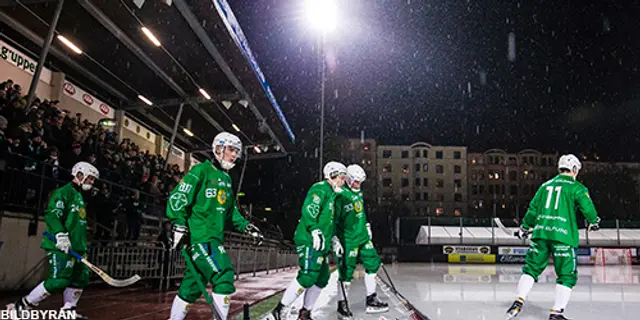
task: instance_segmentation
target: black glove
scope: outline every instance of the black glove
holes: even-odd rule
[[[253,238],[254,242],[254,244],[258,246],[262,244],[264,237],[259,229],[254,225],[250,223],[245,229],[245,232]]]

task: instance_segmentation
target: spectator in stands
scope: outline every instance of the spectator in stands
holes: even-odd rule
[[[143,215],[146,211],[146,207],[140,200],[140,193],[136,190],[133,195],[125,204],[125,209],[127,220],[127,224],[128,232],[127,239],[130,240],[135,241],[139,240],[140,234],[141,226],[143,222]]]
[[[28,144],[24,145],[24,149],[21,153],[27,158],[25,162],[24,170],[28,172],[36,171],[43,157],[44,151],[46,144],[42,142],[42,138],[37,132],[33,132],[29,141]]]
[[[9,143],[7,136],[6,138],[5,130],[7,129],[8,123],[7,119],[5,117],[1,116],[0,117],[0,160],[4,160],[8,151]]]
[[[81,154],[82,150],[81,145],[78,143],[74,143],[71,147],[71,154],[69,154],[64,158],[63,159],[63,165],[61,165],[65,168],[70,168],[74,165],[73,164],[84,160]]]
[[[95,212],[96,216],[96,220],[99,225],[96,229],[94,239],[99,241],[101,240],[102,245],[106,245],[106,240],[112,240],[112,232],[114,225],[114,217],[113,213],[114,207],[113,203],[110,197],[108,186],[106,183],[102,183],[99,191],[94,194],[93,198],[90,198],[89,205],[93,208],[91,212]]]

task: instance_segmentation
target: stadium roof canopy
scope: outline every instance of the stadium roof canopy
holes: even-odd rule
[[[195,136],[189,137],[181,130],[177,130],[176,144],[190,151],[209,151],[214,136],[221,130],[238,133],[245,145],[261,147],[259,154],[254,147],[250,149],[251,158],[280,156],[291,151],[295,138],[251,51],[238,23],[225,0],[65,0],[56,29],[56,35],[63,35],[84,52],[77,55],[54,37],[47,60],[47,67],[63,72],[76,83],[118,109],[122,109],[167,137],[171,136],[180,104],[185,103],[178,128],[190,127]],[[23,50],[38,55],[47,33],[59,0],[0,0],[0,36]],[[144,26],[160,41],[161,46],[154,45],[143,31]],[[150,107],[137,98],[139,94],[153,101]],[[200,89],[205,89],[211,100],[201,94]]]

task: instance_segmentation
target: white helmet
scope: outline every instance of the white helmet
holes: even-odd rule
[[[582,166],[580,161],[579,160],[576,156],[572,154],[567,154],[569,155],[565,155],[561,156],[558,162],[558,169],[567,169],[571,171],[573,173],[575,168],[576,172],[580,170]]]
[[[323,171],[325,179],[327,179],[332,186],[335,192],[342,192],[341,186],[336,185],[335,179],[342,175],[346,175],[347,171],[346,167],[341,163],[333,161],[329,161],[324,167]]]
[[[92,176],[96,179],[99,179],[99,173],[98,169],[91,164],[87,162],[77,162],[73,167],[71,172],[75,180],[77,177],[78,173],[82,173],[83,177],[81,181],[79,181],[82,190],[86,191],[91,190],[92,184],[85,184],[87,177]]]
[[[228,162],[223,160],[225,147],[230,147],[238,149],[238,154],[237,158],[240,158],[242,155],[242,142],[237,136],[227,132],[222,132],[216,135],[212,143],[212,147],[215,159],[220,163],[221,167],[225,170],[230,170],[235,166],[235,162]],[[216,152],[219,146],[223,148],[219,148],[220,152]]]
[[[360,166],[356,164],[352,164],[347,167],[347,183],[350,188],[353,188],[352,185],[355,181],[362,183],[366,180],[366,174],[363,168]],[[358,191],[359,189],[355,189],[353,190]]]
[[[329,161],[324,167],[323,171],[325,179],[331,180],[339,176],[340,175],[346,175],[347,173],[347,168],[341,163],[333,161]]]

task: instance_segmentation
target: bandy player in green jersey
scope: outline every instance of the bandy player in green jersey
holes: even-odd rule
[[[99,171],[92,165],[86,162],[79,162],[72,167],[73,181],[53,191],[45,212],[46,231],[57,238],[55,243],[48,238],[43,239],[41,246],[45,251],[49,261],[49,277],[33,289],[29,294],[18,301],[7,306],[8,310],[15,310],[19,312],[37,307],[39,303],[51,295],[62,292],[64,303],[62,310],[75,310],[83,290],[89,282],[89,271],[87,266],[68,254],[70,249],[83,256],[87,253],[86,232],[86,215],[85,204],[81,191],[90,191],[95,180],[99,178]],[[76,313],[76,319],[88,319],[85,317]]]
[[[313,307],[322,290],[328,283],[330,276],[328,261],[329,248],[326,244],[326,239],[331,239],[333,250],[336,256],[341,256],[344,251],[338,239],[334,234],[335,230],[334,216],[336,194],[342,191],[342,187],[346,178],[346,168],[343,164],[336,162],[328,162],[323,169],[325,180],[314,184],[309,190],[302,207],[301,217],[296,229],[294,236],[300,269],[297,276],[286,289],[280,302],[271,314],[273,320],[284,320],[289,308],[298,297],[304,293],[304,299],[303,308],[299,310],[298,320],[310,320]]]
[[[359,259],[363,264],[366,274],[364,279],[367,297],[366,298],[366,313],[381,313],[389,310],[388,304],[378,300],[376,292],[376,282],[375,278],[381,263],[379,256],[373,245],[371,229],[364,211],[363,194],[361,190],[361,185],[366,179],[366,174],[363,168],[358,165],[354,164],[347,167],[347,173],[346,186],[336,199],[336,232],[345,250],[345,257],[339,267],[339,281],[338,288],[343,284],[344,290],[338,289],[338,314],[340,319],[352,319],[353,315],[348,308],[345,295],[347,296],[356,266]]]
[[[559,175],[546,182],[539,188],[530,204],[522,225],[517,236],[522,239],[531,234],[530,247],[526,255],[523,270],[523,274],[519,281],[516,300],[507,312],[507,319],[511,319],[519,314],[528,295],[538,277],[548,265],[549,257],[553,256],[556,278],[555,303],[550,312],[549,320],[566,320],[563,313],[569,301],[572,290],[577,281],[577,264],[576,249],[579,244],[579,238],[576,209],[580,211],[589,223],[588,231],[595,231],[599,229],[599,220],[596,210],[586,187],[575,179],[582,165],[576,156],[570,154],[561,156],[558,163]]]
[[[227,319],[230,303],[229,296],[235,292],[234,281],[234,269],[223,245],[223,238],[227,223],[231,222],[236,230],[248,233],[261,243],[262,236],[258,228],[248,222],[238,211],[233,193],[231,176],[226,172],[235,166],[235,160],[241,156],[242,144],[238,137],[225,131],[216,135],[212,144],[215,162],[206,161],[193,167],[171,193],[167,206],[167,215],[173,225],[173,250],[177,247],[183,237],[189,231],[187,251],[197,272],[188,268],[172,305],[170,320],[181,320],[186,317],[189,305],[197,300],[202,294],[197,278],[206,285],[212,283],[214,305],[221,318]]]

